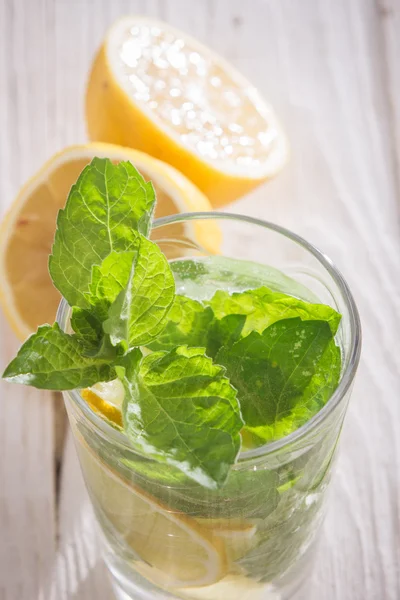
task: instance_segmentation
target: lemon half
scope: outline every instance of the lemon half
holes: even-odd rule
[[[52,157],[22,188],[0,226],[0,301],[11,325],[18,337],[22,340],[36,330],[38,325],[54,321],[60,299],[60,295],[51,282],[48,270],[48,260],[54,237],[58,210],[63,207],[70,189],[85,166],[95,157],[107,157],[114,161],[129,160],[141,173],[145,179],[153,182],[157,195],[156,218],[182,212],[212,210],[209,201],[191,182],[174,168],[141,152],[109,144],[96,143],[69,147]],[[210,253],[218,252],[221,232],[214,222],[198,221],[192,226],[191,237]],[[174,226],[177,237],[181,237],[184,226]]]
[[[130,16],[117,21],[108,32],[93,65],[87,88],[86,105],[86,118],[90,138],[137,148],[167,162],[180,170],[203,191],[215,206],[221,206],[241,196],[277,173],[287,161],[288,145],[279,123],[272,109],[252,84],[224,59],[196,40],[164,23],[143,17]]]

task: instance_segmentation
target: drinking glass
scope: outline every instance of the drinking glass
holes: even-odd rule
[[[282,227],[249,217],[223,213],[189,213],[155,220],[152,236],[170,260],[198,259],[199,268],[181,272],[178,291],[207,298],[219,287],[237,291],[266,285],[273,290],[290,294],[308,301],[329,304],[343,315],[336,339],[342,350],[342,371],[339,385],[327,403],[307,422],[289,435],[260,447],[242,451],[223,488],[217,491],[204,488],[187,478],[174,467],[159,464],[134,450],[126,436],[90,409],[77,390],[63,394],[84,477],[100,528],[104,556],[118,598],[144,600],[185,598],[219,600],[289,598],[301,584],[312,562],[312,552],[324,514],[324,502],[336,455],[340,433],[360,355],[361,333],[358,312],[345,280],[327,257],[305,240]],[[70,308],[62,301],[57,319],[64,330],[69,330]]]

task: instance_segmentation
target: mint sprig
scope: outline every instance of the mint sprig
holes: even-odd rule
[[[183,476],[218,494],[226,481],[237,482],[237,475],[228,476],[240,450],[242,438],[250,446],[286,435],[312,417],[326,402],[339,382],[342,355],[334,340],[341,316],[331,307],[310,303],[262,287],[234,294],[219,289],[210,300],[202,302],[175,293],[174,273],[159,247],[148,239],[155,203],[154,190],[129,162],[115,165],[107,159],[96,158],[84,170],[70,192],[64,209],[59,212],[49,269],[54,284],[71,306],[71,334],[62,331],[58,325],[44,325],[23,344],[17,356],[6,369],[3,376],[7,380],[46,389],[61,390],[89,387],[100,381],[110,381],[118,376],[124,384],[123,425],[133,447],[169,469],[178,469]],[[175,271],[182,279],[190,263],[185,261]],[[271,508],[276,504],[276,492],[271,497]],[[202,268],[201,263],[195,263],[196,274]]]
[[[240,450],[240,430],[243,424],[235,391],[224,374],[224,368],[214,364],[202,349],[182,348],[179,343],[167,354],[154,353],[143,359],[138,347],[151,344],[162,332],[175,297],[175,282],[169,263],[156,244],[148,240],[155,199],[153,189],[129,163],[114,165],[107,159],[95,159],[83,171],[68,197],[65,208],[59,213],[53,250],[49,264],[51,278],[72,308],[71,319],[72,334],[64,333],[57,324],[43,326],[25,342],[2,376],[9,380],[47,389],[63,390],[93,386],[96,382],[113,380],[118,373],[125,385],[124,419],[125,431],[134,446],[161,462],[175,465],[193,479],[210,488],[222,485]],[[140,416],[134,411],[140,408]]]

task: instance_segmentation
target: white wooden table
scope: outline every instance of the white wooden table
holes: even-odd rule
[[[348,278],[359,307],[364,329],[363,356],[341,444],[338,471],[332,487],[329,512],[313,578],[307,591],[307,600],[400,600],[400,304],[400,0],[119,0],[0,0],[0,209],[3,214],[21,184],[54,152],[68,144],[84,141],[83,94],[88,65],[108,25],[122,13],[144,13],[162,18],[193,34],[226,56],[257,84],[274,105],[286,127],[292,146],[292,162],[278,179],[231,206],[233,211],[272,220],[293,229],[325,250]],[[69,434],[63,447],[61,432],[54,428],[58,399],[39,391],[0,384],[0,600],[111,600],[112,595],[95,541],[92,516]],[[18,345],[2,316],[0,320],[0,367],[4,366]],[[61,463],[55,459],[58,446]]]

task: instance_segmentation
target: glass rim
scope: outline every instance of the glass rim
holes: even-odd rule
[[[342,374],[337,388],[326,403],[310,420],[288,435],[250,450],[239,453],[237,462],[241,463],[276,453],[288,446],[303,439],[328,417],[345,396],[353,381],[359,362],[361,350],[361,323],[357,307],[352,294],[346,281],[331,259],[315,246],[299,235],[286,228],[271,222],[240,214],[220,212],[191,212],[162,217],[154,220],[153,229],[189,220],[200,220],[223,219],[240,221],[265,228],[280,234],[296,243],[313,255],[327,271],[334,281],[343,297],[349,315],[350,335],[350,344],[348,361]],[[120,446],[124,446],[131,451],[141,456],[147,456],[134,448],[123,433],[114,428],[92,410],[81,396],[78,389],[63,392],[70,395],[74,402],[94,426],[101,430],[107,437],[113,439]],[[56,319],[60,326],[64,330],[70,307],[63,297],[58,308]]]

